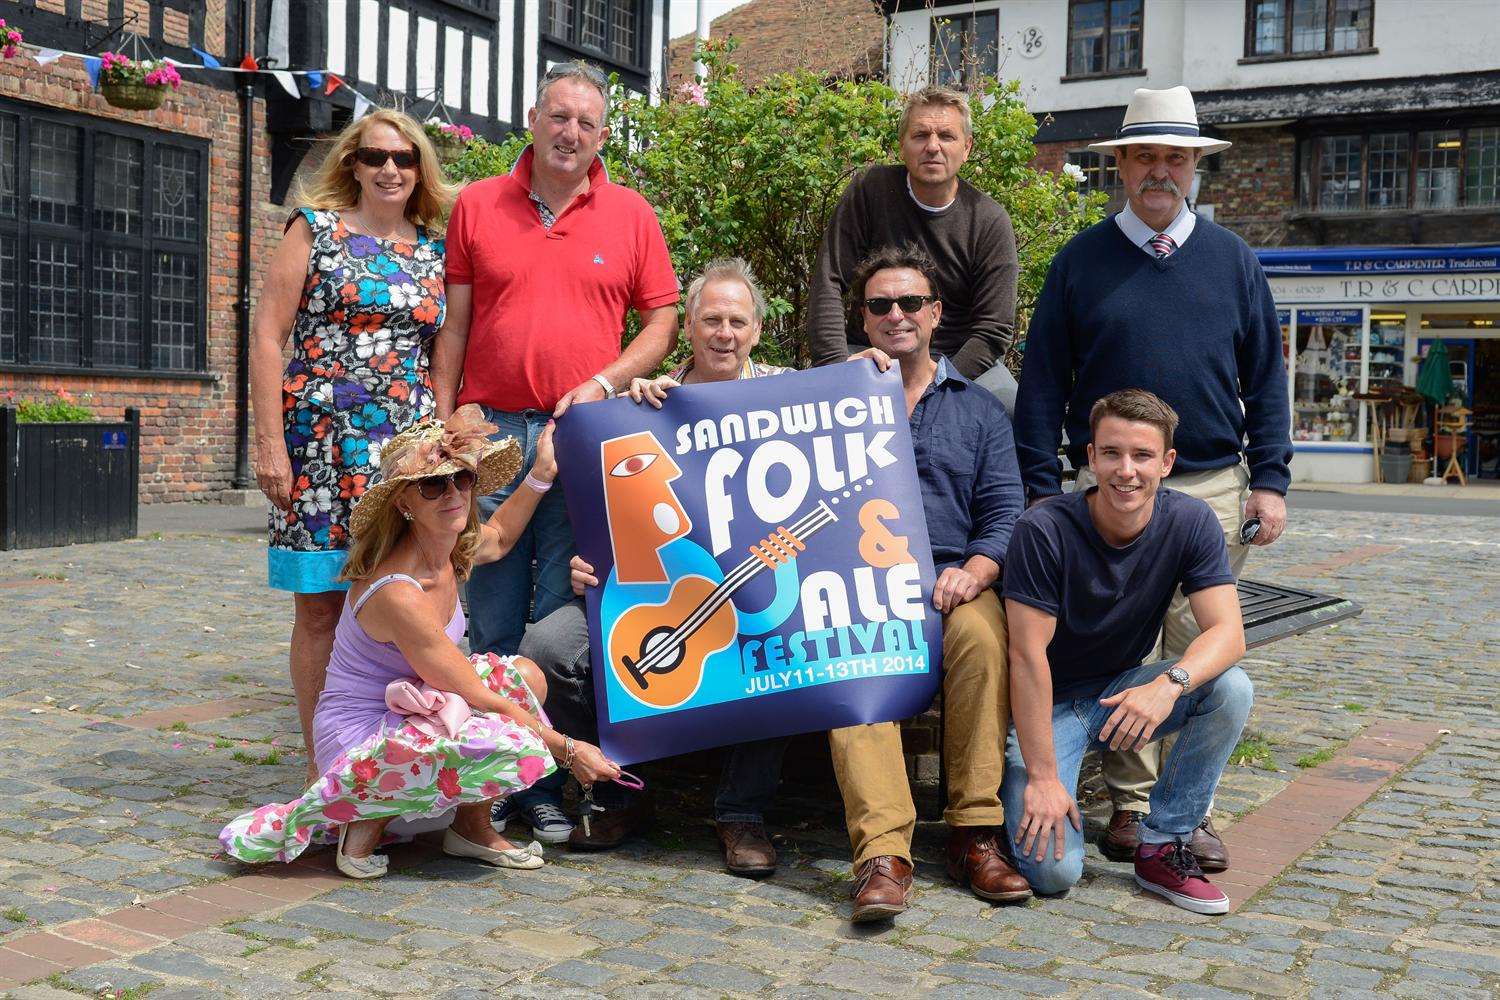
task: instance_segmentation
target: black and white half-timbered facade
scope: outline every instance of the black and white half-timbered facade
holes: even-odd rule
[[[377,105],[400,107],[422,120],[437,113],[494,139],[524,126],[539,76],[554,62],[585,58],[639,93],[655,93],[662,81],[670,0],[20,0],[0,4],[0,15],[26,35],[21,58],[0,60],[0,403],[66,393],[83,398],[102,419],[119,419],[126,406],[141,410],[141,494],[146,501],[209,498],[237,489],[258,502],[249,456],[246,342],[261,269],[281,235],[293,181],[314,164],[307,154],[351,119],[359,93]],[[325,70],[353,87],[329,90],[297,76],[295,98],[270,75],[182,69],[183,84],[158,111],[128,111],[111,107],[89,81],[82,60],[68,55],[46,63],[35,59],[39,48],[93,55],[138,44],[153,55],[197,66],[205,53],[227,68],[252,55],[264,70]]]

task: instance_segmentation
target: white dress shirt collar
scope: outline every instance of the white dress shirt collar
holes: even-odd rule
[[[1114,219],[1125,237],[1155,259],[1156,251],[1150,247],[1149,242],[1157,233],[1136,215],[1128,201]],[[1179,212],[1172,222],[1164,231],[1179,248],[1186,242],[1195,227],[1196,215],[1188,209],[1185,200]]]

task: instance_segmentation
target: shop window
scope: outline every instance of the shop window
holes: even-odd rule
[[[1096,76],[1139,71],[1142,67],[1143,31],[1143,0],[1070,0],[1069,7],[1067,72],[1069,77]]]
[[[202,371],[205,351],[205,152],[200,141],[145,129],[0,101],[0,364],[165,371]]]
[[[981,79],[999,74],[998,11],[952,15],[939,14],[931,21],[931,81],[936,84],[958,87],[971,87]]]
[[[1359,405],[1354,396],[1360,389],[1362,315],[1359,309],[1310,309],[1297,311],[1293,439],[1297,441],[1353,442],[1360,438]]]
[[[1311,136],[1299,144],[1299,204],[1322,212],[1453,209],[1500,205],[1500,127],[1489,126],[1438,130],[1391,130],[1363,134]]]
[[[640,68],[644,66],[641,43],[642,0],[544,0],[543,33],[552,39],[618,65]]]
[[[1370,330],[1367,390],[1373,391],[1379,388],[1398,389],[1403,386],[1406,330],[1406,312],[1372,311],[1370,315]]]
[[[1245,56],[1250,57],[1280,57],[1311,56],[1367,51],[1373,47],[1374,0],[1247,0]]]
[[[1068,162],[1078,167],[1082,171],[1083,177],[1079,187],[1086,192],[1104,192],[1112,201],[1123,196],[1123,188],[1116,167],[1115,157],[1100,153],[1086,150],[1067,153]]]

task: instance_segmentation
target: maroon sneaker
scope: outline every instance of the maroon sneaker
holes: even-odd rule
[[[1178,906],[1193,912],[1211,915],[1228,913],[1228,897],[1205,877],[1192,851],[1184,843],[1139,844],[1134,858],[1135,880],[1142,889],[1161,896]]]

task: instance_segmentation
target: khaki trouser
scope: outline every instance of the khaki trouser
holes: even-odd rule
[[[946,614],[943,624],[943,750],[948,766],[948,801],[943,818],[951,826],[1001,826],[1004,817],[998,794],[1004,768],[1003,745],[1009,718],[1007,631],[1003,607],[994,589],[986,588],[978,597]],[[872,857],[894,855],[911,862],[910,846],[917,816],[905,767],[899,724],[892,722],[835,729],[829,734],[833,764],[844,802],[855,867]]]
[[[1250,548],[1240,543],[1239,531],[1248,494],[1249,473],[1246,467],[1242,464],[1212,471],[1172,475],[1162,485],[1205,501],[1217,516],[1225,533],[1232,574],[1239,579]],[[1147,811],[1151,791],[1159,774],[1164,741],[1155,741],[1140,751],[1103,752],[1103,776],[1115,810]],[[1158,658],[1179,658],[1200,632],[1187,599],[1179,590],[1173,597],[1165,616]],[[1097,483],[1090,469],[1079,470],[1075,490],[1087,489]]]

